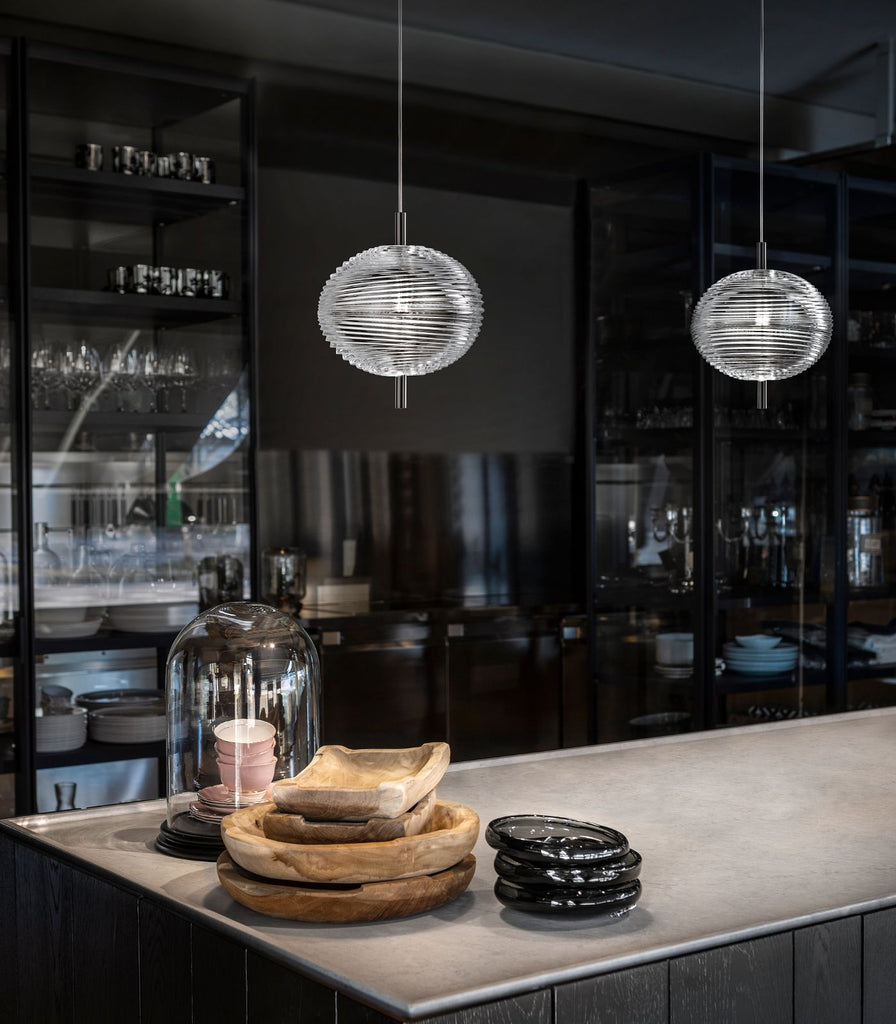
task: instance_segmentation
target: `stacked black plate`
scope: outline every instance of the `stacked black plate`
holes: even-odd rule
[[[569,819],[531,814],[508,816],[492,820],[486,828],[485,839],[496,850],[495,869],[498,875],[495,885],[495,895],[507,907],[532,912],[601,915],[618,918],[633,909],[641,895],[641,858],[622,833],[605,826]]]
[[[185,859],[215,861],[224,849],[224,845],[219,824],[211,824],[194,819],[187,811],[176,815],[171,827],[166,820],[161,823],[160,830],[155,842],[157,849],[167,854]]]

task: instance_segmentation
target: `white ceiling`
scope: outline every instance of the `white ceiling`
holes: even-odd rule
[[[755,138],[757,122],[759,0],[685,0],[677,4],[659,0],[404,0],[406,81],[412,83],[570,111],[742,140]],[[0,0],[0,14],[231,54],[247,58],[389,79],[394,79],[397,0],[326,0],[313,4],[281,0],[153,0],[139,5],[110,0]],[[896,35],[896,3],[889,0],[766,0],[766,55],[769,146],[790,152],[815,151],[866,142],[874,136],[879,87],[875,74],[875,49],[880,42]]]

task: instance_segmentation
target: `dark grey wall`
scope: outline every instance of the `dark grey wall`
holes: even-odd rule
[[[259,175],[260,440],[262,448],[427,452],[571,452],[573,444],[574,388],[573,247],[572,210],[568,207],[431,189],[405,187],[409,240],[451,254],[475,275],[483,294],[485,314],[481,334],[472,348],[457,364],[437,373],[409,380],[408,410],[393,410],[393,381],[357,371],[333,352],[319,330],[316,317],[318,295],[329,274],[358,251],[392,241],[395,187],[381,182],[262,166]]]

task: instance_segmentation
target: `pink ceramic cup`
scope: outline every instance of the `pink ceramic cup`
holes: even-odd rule
[[[274,739],[263,749],[257,752],[249,752],[239,749],[235,752],[228,752],[221,749],[220,744],[214,744],[218,762],[223,762],[232,764],[253,765],[267,763],[273,755]]]
[[[262,752],[272,745],[277,730],[271,723],[257,719],[232,719],[215,725],[214,730],[218,752],[235,756],[238,750],[243,754]]]
[[[257,765],[237,765],[217,762],[222,783],[230,792],[256,792],[263,791],[271,782],[273,778],[277,759],[272,759],[268,762]]]

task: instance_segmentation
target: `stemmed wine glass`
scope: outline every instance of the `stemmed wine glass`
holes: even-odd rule
[[[137,387],[140,364],[137,351],[129,344],[114,344],[107,352],[103,361],[102,370],[104,378],[112,389],[116,391],[118,395],[117,412],[125,412],[125,394],[133,394]]]
[[[181,395],[180,411],[183,413],[187,411],[187,388],[198,378],[198,369],[193,356],[189,348],[185,346],[180,346],[165,356],[163,360],[163,373],[167,386],[179,390]]]
[[[73,411],[76,407],[76,400],[79,394],[83,396],[100,381],[102,365],[98,352],[84,341],[72,345],[67,345],[63,353],[61,366],[62,382],[66,388],[68,396],[68,410]]]
[[[32,389],[32,399],[35,405],[43,409],[50,409],[50,392],[62,382],[62,374],[60,366],[60,352],[55,342],[41,338],[39,342],[33,346],[31,354]]]

